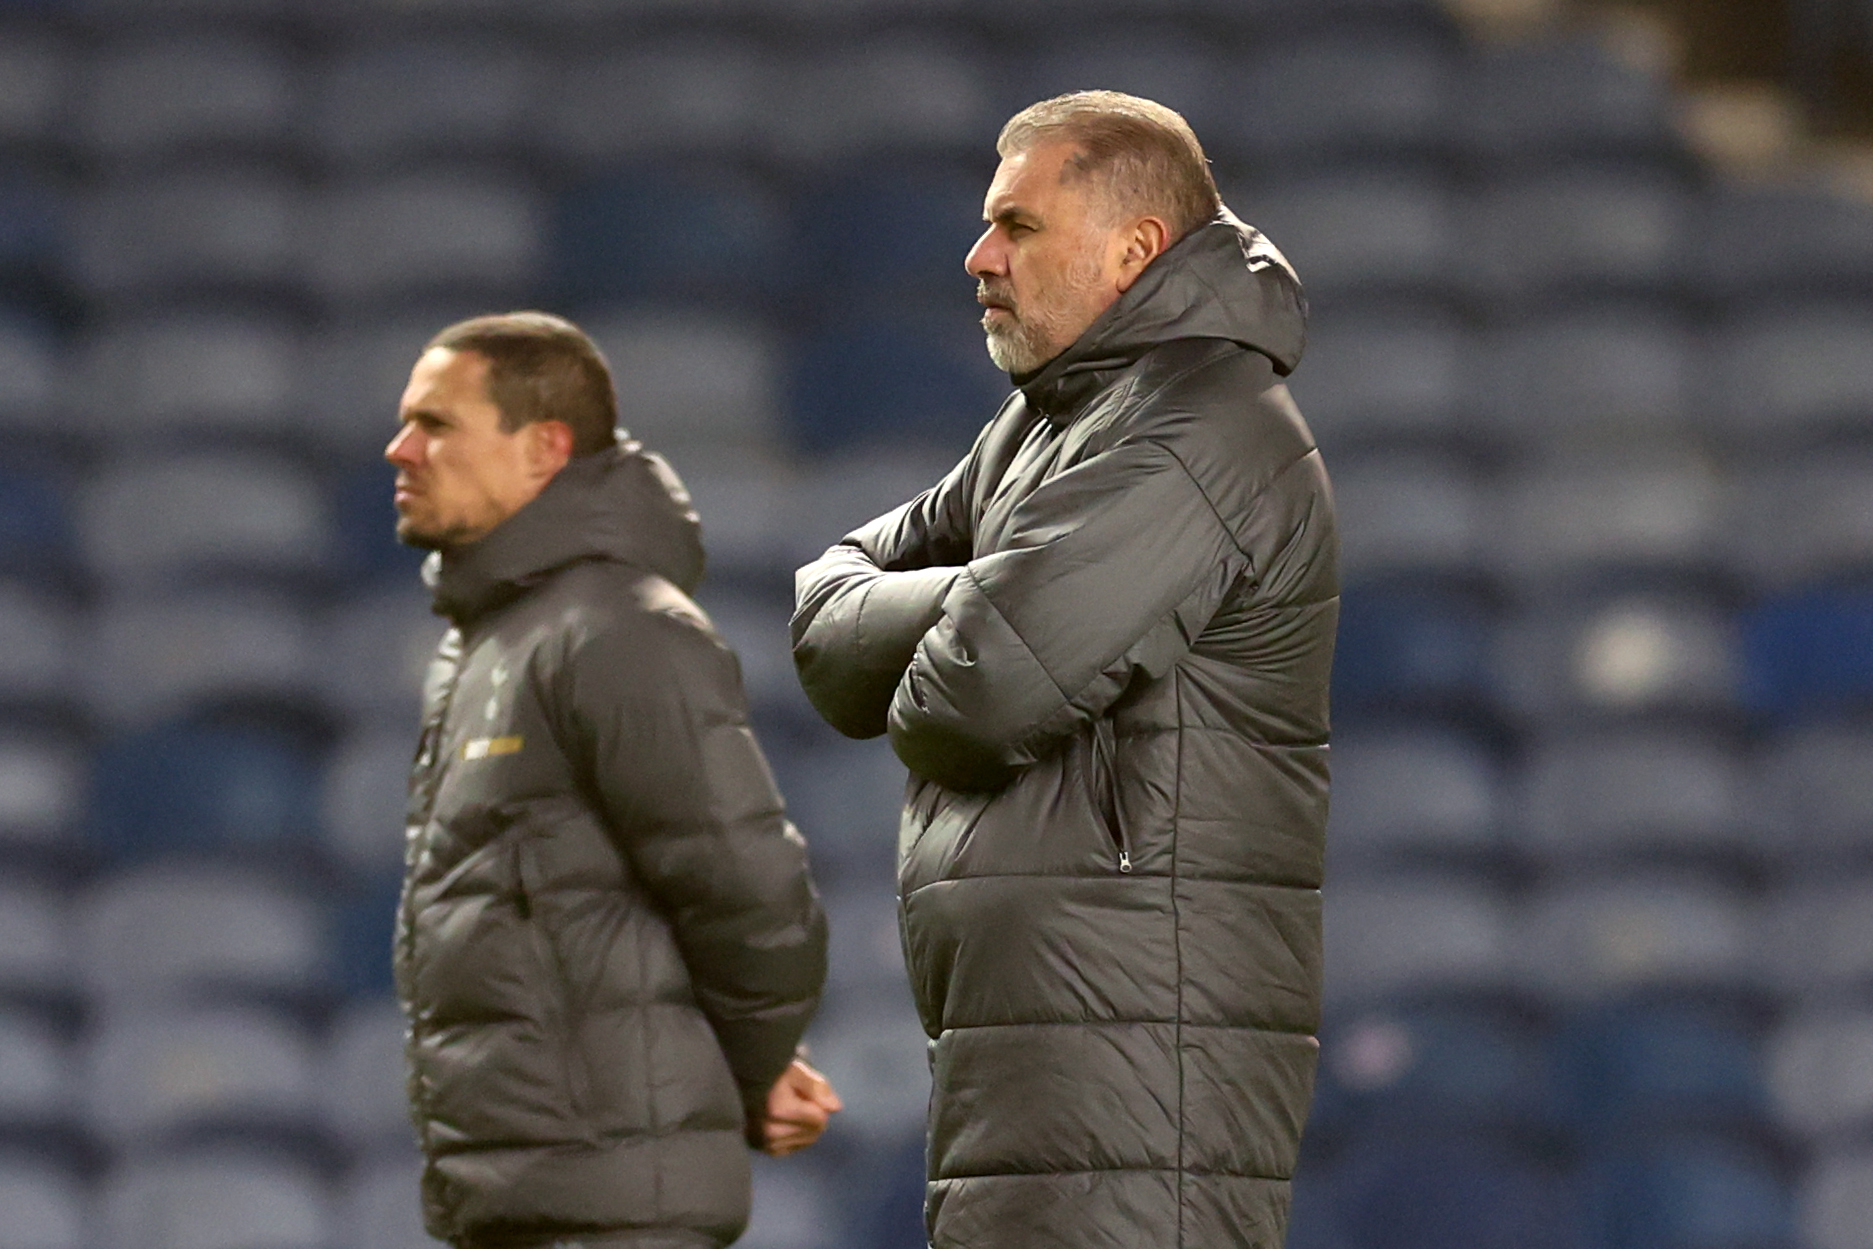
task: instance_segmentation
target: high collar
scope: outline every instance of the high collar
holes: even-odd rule
[[[1304,347],[1307,306],[1294,270],[1266,237],[1224,208],[1213,219],[1187,234],[1145,269],[1132,286],[1065,351],[1034,372],[1011,377],[1030,407],[1058,426],[1070,422],[1087,401],[1152,348],[1180,338],[1216,338],[1230,340],[1268,356],[1281,376],[1296,368]]]
[[[437,612],[460,626],[513,600],[554,571],[573,563],[595,559],[634,564],[666,578],[688,593],[699,583],[704,565],[699,522],[684,486],[667,464],[620,430],[613,447],[571,460],[534,499],[480,540],[432,553],[422,570]]]

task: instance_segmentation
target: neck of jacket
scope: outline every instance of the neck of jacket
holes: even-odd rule
[[[1145,269],[1135,282],[1066,350],[1034,372],[1011,377],[1030,407],[1058,426],[1070,423],[1090,399],[1154,347],[1183,338],[1227,339],[1269,357],[1278,375],[1287,376],[1298,364],[1305,344],[1306,302],[1293,268],[1265,236],[1224,208],[1208,222],[1188,233]]]
[[[527,504],[481,539],[431,553],[422,570],[436,612],[460,627],[512,602],[562,568],[592,559],[634,564],[667,579],[688,594],[700,582],[704,564],[699,522],[686,491],[668,464],[620,431],[613,447],[573,459]]]

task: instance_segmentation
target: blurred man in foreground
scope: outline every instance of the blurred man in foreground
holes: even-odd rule
[[[424,724],[412,773],[406,875],[395,950],[398,992],[409,1019],[409,1096],[427,1162],[422,1189],[428,1230],[464,1249],[558,1245],[671,1249],[726,1245],[743,1230],[751,1191],[745,1142],[780,1155],[813,1143],[839,1103],[823,1079],[793,1056],[823,984],[826,933],[800,837],[790,826],[748,724],[736,661],[688,595],[703,571],[697,519],[670,468],[619,432],[610,371],[594,345],[572,324],[537,312],[469,320],[440,332],[415,364],[386,457],[395,465],[399,539],[434,551],[424,569],[437,611],[452,622],[427,680]]]
[[[1007,123],[984,210],[989,226],[969,254],[991,355],[1017,386],[966,458],[938,485],[859,530],[799,573],[794,652],[805,689],[829,722],[854,737],[886,733],[912,774],[899,838],[901,914],[909,975],[935,1053],[927,1220],[936,1249],[1279,1247],[1318,1045],[1321,867],[1327,802],[1328,685],[1337,615],[1336,537],[1329,486],[1310,434],[1281,382],[1301,356],[1305,308],[1295,276],[1268,241],[1222,208],[1198,141],[1177,113],[1136,97],[1090,91],[1035,104]]]

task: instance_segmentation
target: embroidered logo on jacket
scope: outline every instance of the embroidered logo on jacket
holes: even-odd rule
[[[506,736],[474,738],[465,742],[462,747],[461,756],[464,761],[474,761],[492,757],[518,753],[523,747],[524,739],[522,735],[510,735]]]

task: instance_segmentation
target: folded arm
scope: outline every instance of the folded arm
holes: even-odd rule
[[[1017,509],[1000,551],[971,561],[947,590],[938,620],[920,640],[892,698],[888,719],[893,747],[913,772],[956,789],[994,789],[1104,713],[1140,672],[1159,676],[1187,651],[1248,563],[1199,487],[1172,452],[1156,443],[1138,441],[1104,451],[1041,485]]]
[[[796,609],[790,630],[796,669],[808,698],[827,721],[847,736],[863,738],[884,734],[889,703],[919,640],[939,620],[942,602],[970,552],[968,506],[977,461],[973,452],[937,485],[856,531],[796,574]]]

